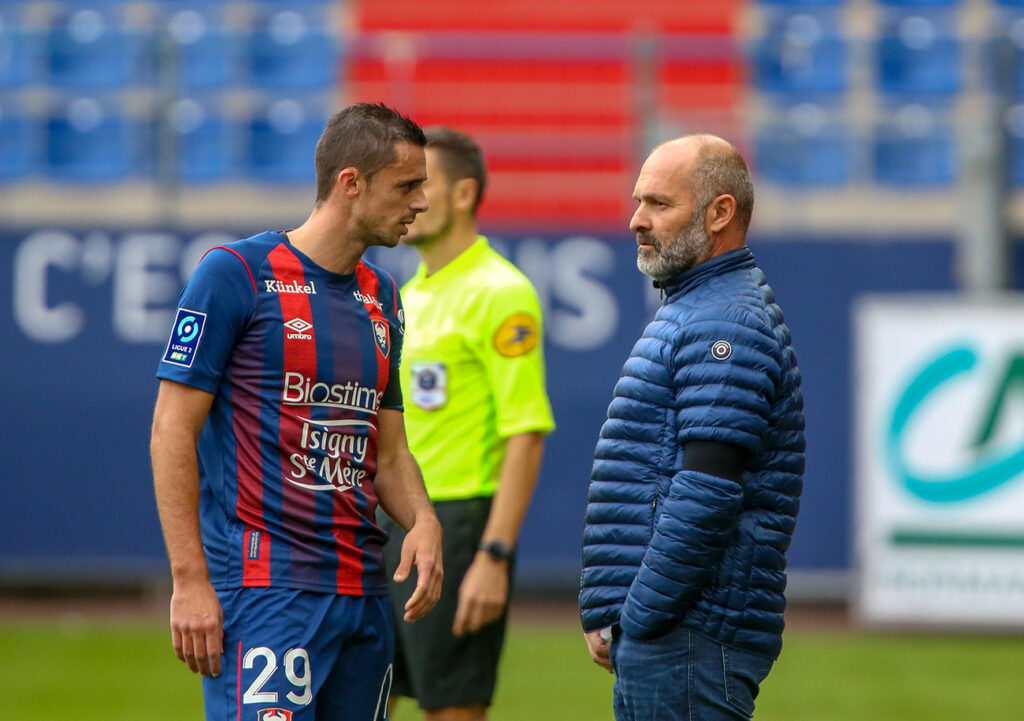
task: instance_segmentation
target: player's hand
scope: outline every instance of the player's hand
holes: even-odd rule
[[[600,631],[594,631],[590,632],[585,632],[585,638],[592,660],[610,673],[613,673],[610,657],[610,643],[602,637]]]
[[[434,516],[416,522],[409,530],[402,545],[400,563],[394,574],[395,581],[401,583],[407,579],[414,564],[417,571],[416,587],[404,607],[405,611],[403,618],[407,622],[415,621],[432,609],[440,597],[443,578],[442,548],[441,543],[442,532],[440,524]]]
[[[175,583],[170,609],[170,620],[173,647],[178,658],[187,664],[193,673],[199,673],[205,677],[219,675],[221,670],[221,656],[223,652],[223,612],[215,591],[208,581],[183,584]]]
[[[501,617],[505,609],[508,598],[508,562],[496,560],[481,550],[476,555],[460,586],[458,603],[453,626],[453,635],[459,636],[476,631]]]

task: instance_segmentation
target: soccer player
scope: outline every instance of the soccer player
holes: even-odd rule
[[[545,388],[540,305],[535,291],[525,276],[493,250],[477,231],[475,216],[487,182],[482,152],[468,136],[448,128],[427,129],[427,193],[430,209],[417,217],[404,241],[418,250],[423,263],[403,290],[407,315],[402,373],[410,447],[422,467],[427,488],[443,526],[446,573],[440,602],[430,617],[413,626],[403,625],[396,639],[394,695],[414,697],[430,721],[484,720],[493,693],[505,626],[516,540],[536,483],[545,434],[554,428]],[[390,566],[398,565],[400,530],[387,523],[393,534],[384,550]],[[399,578],[391,585],[392,603],[405,603],[413,589]]]
[[[179,658],[203,676],[206,719],[376,720],[385,718],[393,651],[393,625],[381,548],[386,536],[374,521],[378,501],[407,532],[395,574],[401,580],[416,566],[418,584],[403,608],[405,621],[417,620],[435,604],[441,589],[441,529],[406,441],[398,370],[402,347],[403,309],[392,277],[360,258],[369,245],[395,246],[418,214],[426,209],[424,137],[417,124],[382,105],[359,104],[332,116],[316,147],[317,202],[309,218],[295,230],[263,233],[210,250],[184,289],[158,375],[161,380],[153,425],[151,449],[156,496],[173,577],[170,617],[173,646]]]

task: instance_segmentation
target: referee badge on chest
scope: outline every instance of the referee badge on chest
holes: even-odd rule
[[[447,401],[447,370],[444,362],[412,362],[411,367],[412,391],[412,401],[418,407],[424,410],[435,410],[444,406]]]

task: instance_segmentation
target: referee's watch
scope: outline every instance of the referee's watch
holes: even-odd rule
[[[482,542],[478,550],[485,551],[496,561],[511,561],[513,557],[514,553],[513,549],[500,539],[494,539]]]

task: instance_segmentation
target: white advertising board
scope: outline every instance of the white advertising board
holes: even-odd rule
[[[951,298],[905,297],[868,299],[856,309],[855,445],[856,481],[855,525],[859,579],[858,613],[865,622],[1024,626],[1024,298],[1009,295],[983,304]]]

